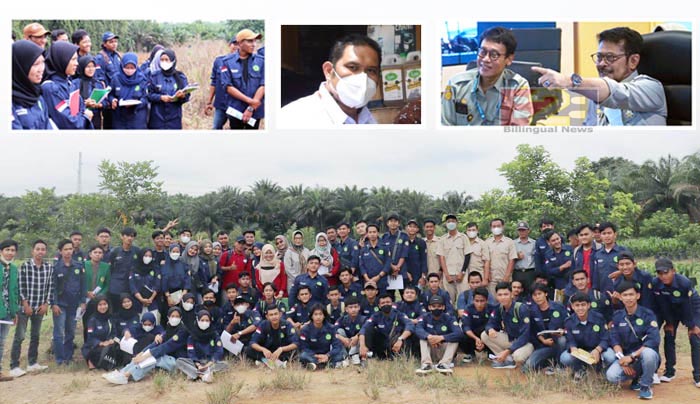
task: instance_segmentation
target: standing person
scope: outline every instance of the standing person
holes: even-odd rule
[[[48,107],[44,98],[41,93],[41,83],[45,68],[43,49],[38,47],[32,42],[25,40],[20,40],[12,44],[12,116],[11,121],[13,130],[24,129],[56,129],[49,117]]]
[[[438,245],[437,252],[442,270],[442,281],[443,287],[449,294],[449,302],[448,306],[452,307],[456,301],[459,294],[468,289],[468,281],[465,276],[468,265],[469,256],[471,252],[469,248],[468,239],[466,235],[458,231],[458,223],[456,215],[452,214],[448,214],[445,219],[445,223],[448,233],[440,238]]]
[[[161,279],[157,270],[156,263],[154,262],[153,251],[147,248],[138,252],[134,268],[129,276],[129,290],[136,300],[135,305],[138,312],[143,313],[150,311],[156,313],[157,323],[159,323],[160,314],[158,312],[158,303],[156,298],[158,293],[161,289]]]
[[[165,49],[162,45],[156,44],[151,51],[147,60],[146,60],[139,66],[139,70],[150,80],[151,76],[155,74],[160,71],[161,67],[160,66],[161,55]]]
[[[102,46],[95,59],[97,71],[96,72],[98,80],[102,80],[105,85],[110,85],[117,76],[122,60],[121,54],[117,50],[119,37],[112,32],[106,31],[102,37]],[[110,108],[103,111],[103,129],[113,129],[113,112]]]
[[[488,244],[484,240],[479,237],[479,232],[478,225],[474,222],[468,222],[466,228],[466,234],[469,240],[471,251],[468,268],[467,269],[468,273],[476,271],[482,276],[482,285],[488,288],[489,284],[491,263],[490,249]]]
[[[700,299],[690,280],[684,276],[676,273],[673,263],[670,259],[663,257],[656,260],[655,265],[657,277],[653,279],[654,305],[660,325],[663,321],[664,341],[665,367],[664,375],[659,378],[663,382],[670,382],[675,378],[676,352],[675,340],[679,323],[683,323],[687,328],[691,351],[691,361],[693,368],[693,380],[696,387],[700,387]]]
[[[594,227],[589,224],[583,224],[578,227],[576,231],[580,245],[574,249],[574,270],[582,269],[585,271],[589,282],[588,287],[592,288],[591,276],[594,263],[593,257],[597,249],[597,246],[593,238],[594,232]]]
[[[51,295],[52,299],[49,303],[52,307],[53,315],[53,350],[58,366],[71,364],[73,356],[76,321],[76,314],[79,306],[84,313],[86,304],[84,299],[88,296],[85,280],[85,270],[83,265],[72,259],[73,247],[70,240],[64,239],[57,245],[62,258],[55,264],[53,275],[53,284],[54,290]]]
[[[412,219],[408,221],[406,228],[409,243],[405,265],[406,269],[406,277],[403,282],[405,286],[409,285],[414,286],[421,287],[426,284],[426,277],[428,273],[427,260],[427,247],[426,242],[422,238],[418,237],[419,227],[416,220]]]
[[[427,272],[426,276],[431,273],[441,273],[440,261],[437,252],[439,242],[439,238],[435,234],[435,228],[436,224],[433,219],[426,219],[423,224],[423,229],[425,236],[426,250]]]
[[[311,252],[304,246],[304,234],[298,230],[293,232],[292,239],[292,246],[287,251],[284,258],[284,264],[287,277],[287,287],[289,291],[294,284],[296,277],[302,274],[306,267],[306,262]]]
[[[88,32],[82,29],[79,29],[72,33],[71,38],[71,42],[75,45],[79,47],[78,52],[79,58],[85,56],[89,56],[91,53],[91,48],[92,44]]]
[[[603,222],[598,225],[601,235],[602,247],[595,251],[591,276],[593,289],[601,291],[614,291],[613,282],[609,275],[618,270],[617,266],[619,255],[628,249],[616,243],[617,235],[616,226],[610,222]]]
[[[229,42],[229,54],[217,56],[214,60],[210,77],[210,84],[208,100],[205,110],[205,114],[210,115],[214,110],[213,129],[218,130],[222,129],[227,120],[226,110],[227,106],[227,96],[226,87],[222,85],[222,81],[221,76],[229,71],[224,63],[224,59],[235,53],[238,49],[238,43],[235,35]]]
[[[400,230],[400,219],[397,213],[390,213],[386,223],[388,230],[381,238],[381,243],[388,254],[388,258],[390,261],[390,271],[389,275],[393,277],[398,277],[407,278],[405,266],[405,261],[408,256],[408,236]],[[401,295],[402,290],[398,291]]]
[[[255,53],[256,40],[261,39],[262,35],[254,32],[249,29],[242,29],[236,36],[239,48],[234,54],[224,60],[224,64],[229,70],[221,76],[222,84],[226,89],[228,96],[227,109],[231,108],[241,113],[240,117],[229,116],[229,124],[231,129],[259,129],[261,120],[264,116],[264,100],[265,90],[264,57]],[[255,125],[249,125],[249,119],[255,118]]]
[[[99,103],[90,98],[94,89],[104,89],[105,85],[95,77],[95,62],[93,56],[88,55],[82,56],[78,59],[78,67],[76,77],[79,83],[78,86],[80,90],[80,96],[85,102],[86,107],[92,112],[92,124],[95,129],[102,129],[102,111],[110,107],[109,103],[106,97]]]
[[[168,307],[177,306],[181,300],[184,301],[184,295],[192,290],[191,279],[187,273],[187,267],[181,260],[180,246],[177,243],[170,246],[168,258],[166,257],[165,265],[161,269],[161,290],[165,297]],[[180,293],[184,294],[181,299],[171,298],[171,293]]]
[[[359,262],[359,267],[361,280],[365,285],[370,282],[374,283],[376,288],[382,293],[385,291],[388,285],[387,278],[392,271],[391,264],[390,252],[385,249],[383,244],[379,242],[378,234],[379,228],[374,224],[367,225],[367,239],[360,253]]]
[[[528,223],[524,221],[518,223],[517,231],[519,236],[515,244],[518,257],[514,265],[513,280],[517,280],[521,282],[525,290],[529,290],[530,286],[534,282],[534,278],[536,274],[535,269],[535,258],[536,244],[535,240],[529,237],[530,231]]]
[[[573,253],[570,247],[564,244],[559,233],[550,231],[544,236],[550,246],[545,255],[545,271],[549,279],[555,290],[553,300],[563,303],[564,295],[564,290],[570,282],[570,276],[573,266]]]
[[[51,33],[47,30],[40,24],[35,22],[27,25],[23,28],[23,39],[33,42],[36,46],[40,47],[43,53],[46,46],[49,37]]]
[[[199,275],[205,287],[213,290],[216,289],[215,295],[217,296],[217,300],[220,300],[221,293],[219,292],[224,288],[221,282],[222,274],[219,268],[218,259],[214,253],[213,244],[210,240],[206,239],[200,242],[199,255],[199,259],[200,263],[199,268]]]
[[[264,291],[264,285],[270,283],[277,292],[276,299],[280,299],[287,296],[287,281],[284,263],[280,260],[271,244],[266,244],[262,247],[261,260],[256,269],[256,283],[262,295]]]
[[[190,100],[190,93],[185,93],[184,90],[188,85],[188,81],[186,76],[183,72],[176,70],[177,62],[176,56],[173,50],[169,49],[165,49],[162,53],[158,62],[159,70],[155,73],[150,75],[148,91],[148,99],[151,103],[150,114],[148,125],[148,129],[168,129],[173,130],[182,129],[182,105]]]
[[[618,384],[632,378],[631,389],[639,392],[639,399],[649,399],[653,398],[652,384],[654,375],[660,363],[660,358],[658,353],[660,338],[656,317],[651,310],[637,304],[640,297],[639,289],[634,282],[623,281],[616,290],[620,295],[624,308],[614,313],[610,333],[610,341],[617,359],[607,370],[606,377],[610,383]]]
[[[358,273],[358,266],[359,246],[356,240],[350,237],[351,227],[349,223],[341,223],[338,227],[338,235],[337,248],[339,256],[341,269],[348,268],[351,270],[351,275],[354,275]]]
[[[137,233],[134,228],[126,227],[121,231],[121,245],[113,249],[110,254],[110,267],[111,271],[110,276],[109,291],[108,295],[112,304],[111,307],[119,307],[119,301],[121,293],[130,293],[129,282],[129,277],[135,268],[137,260],[138,248],[132,245]]]
[[[586,272],[582,269],[575,269],[571,275],[571,284],[566,292],[564,302],[571,314],[574,311],[571,299],[573,295],[579,292],[583,293],[589,297],[590,310],[600,314],[607,322],[611,321],[613,312],[611,304],[611,298],[606,293],[591,289],[588,285],[590,282]]]
[[[138,58],[136,54],[131,52],[124,54],[119,69],[110,83],[112,89],[108,98],[113,112],[113,116],[112,129],[146,129],[148,116],[148,82],[143,73],[138,70],[137,66]],[[125,102],[139,102],[134,105],[121,105]]]
[[[633,282],[638,286],[640,294],[639,305],[653,310],[654,306],[653,289],[653,278],[648,272],[638,269],[633,255],[628,251],[624,251],[618,257],[618,269],[619,273],[616,279],[613,280],[613,290],[616,291],[619,284],[624,281],[629,281]],[[619,309],[623,307],[620,301],[619,293],[611,292],[612,300],[612,305],[614,309]]]
[[[518,256],[513,240],[504,235],[504,223],[503,219],[497,218],[490,221],[492,237],[485,241],[489,248],[490,264],[490,274],[485,274],[485,278],[489,283],[489,289],[491,293],[495,294],[495,288],[498,283],[503,281],[507,282],[511,282],[515,258],[516,260]]]
[[[190,334],[187,343],[187,358],[177,358],[176,364],[177,368],[183,372],[189,380],[196,380],[200,378],[207,383],[213,383],[213,373],[228,369],[228,364],[223,361],[223,347],[215,328],[211,326],[212,320],[211,315],[205,310],[200,310],[197,314],[197,325],[190,330]]]
[[[31,258],[21,265],[19,272],[19,295],[22,309],[18,312],[18,319],[11,353],[10,376],[17,378],[27,373],[20,368],[21,346],[26,334],[29,322],[31,322],[31,336],[28,354],[28,372],[44,371],[48,366],[40,365],[37,361],[41,326],[43,318],[49,310],[49,303],[52,299],[53,285],[53,265],[44,259],[47,252],[47,244],[42,240],[36,240],[33,244]]]
[[[415,327],[415,333],[420,340],[421,363],[421,367],[415,371],[419,374],[425,374],[430,373],[434,369],[443,374],[452,374],[453,359],[456,353],[462,332],[453,313],[445,311],[445,303],[443,298],[439,296],[432,296],[429,301],[429,313],[422,315]],[[439,361],[437,365],[433,367],[434,361]]]
[[[364,246],[366,240],[368,223],[364,220],[360,220],[355,223],[355,233],[357,237],[357,241],[360,248]]]
[[[103,256],[102,261],[109,263],[110,261],[110,257],[111,249],[110,245],[111,237],[111,232],[108,228],[102,227],[97,230],[95,240],[98,246],[100,246],[103,250]],[[115,307],[113,304],[111,307]]]
[[[8,322],[12,322],[13,325],[17,323],[17,316],[20,310],[19,301],[19,278],[17,266],[13,262],[16,254],[18,245],[16,241],[9,239],[0,242],[0,265],[2,268],[2,273],[0,277],[0,319]],[[12,325],[8,324],[0,323],[0,382],[12,380],[13,378],[2,374],[2,359],[4,352],[5,341]]]
[[[104,253],[101,247],[94,245],[88,251],[88,260],[84,261],[85,275],[85,279],[87,287],[87,298],[90,299],[87,303],[85,312],[83,316],[83,336],[85,341],[87,338],[87,322],[92,314],[95,312],[96,296],[107,296],[109,288],[110,272],[110,267],[108,263],[101,261]]]
[[[308,370],[312,371],[316,370],[319,366],[323,365],[329,368],[338,368],[343,367],[346,354],[341,342],[336,336],[333,324],[328,322],[328,314],[321,303],[314,303],[310,309],[310,321],[307,325],[303,326],[299,334],[299,341],[300,361]]]
[[[45,98],[50,117],[59,129],[93,129],[91,121],[93,114],[86,106],[84,100],[79,96],[76,109],[72,97],[74,86],[70,78],[75,75],[78,65],[77,46],[64,42],[56,42],[47,51],[45,79],[42,84],[42,93]]]
[[[538,272],[543,273],[545,272],[545,256],[547,251],[550,247],[548,242],[545,238],[545,235],[549,234],[550,231],[554,231],[554,221],[550,219],[546,218],[542,218],[539,222],[540,236],[536,239],[535,258],[535,268]]]
[[[289,244],[287,238],[283,235],[277,235],[274,240],[274,248],[275,246],[277,250],[276,252],[276,256],[282,261],[283,261],[287,251],[289,247]]]
[[[251,261],[245,253],[245,240],[242,236],[237,238],[234,244],[234,248],[226,253],[223,253],[219,262],[222,273],[223,281],[223,285],[235,284],[237,287],[239,276],[242,272],[250,272],[252,263]],[[287,267],[286,262],[284,267]]]
[[[314,255],[319,257],[321,261],[321,264],[319,268],[319,273],[326,278],[330,287],[338,284],[338,273],[340,269],[340,260],[337,251],[331,244],[326,233],[317,233],[315,241],[315,248],[310,252],[310,256]]]
[[[85,262],[85,255],[81,248],[83,236],[81,232],[77,231],[70,232],[69,238],[71,241],[74,248],[73,259],[81,263]]]

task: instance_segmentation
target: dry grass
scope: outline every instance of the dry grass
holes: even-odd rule
[[[233,400],[240,392],[244,384],[242,381],[236,382],[228,380],[224,380],[215,385],[211,390],[206,393],[207,399],[207,404],[233,404]]]
[[[90,379],[84,376],[78,376],[80,377],[73,378],[70,383],[65,384],[63,387],[64,392],[67,394],[73,393],[80,392],[88,388],[90,384]]]

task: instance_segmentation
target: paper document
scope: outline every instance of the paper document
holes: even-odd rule
[[[172,304],[175,305],[179,304],[182,299],[183,294],[182,290],[180,290],[170,293],[169,299]]]
[[[329,274],[330,272],[328,267],[326,266],[320,266],[318,270],[318,275],[325,276]]]
[[[149,357],[138,364],[138,367],[142,369],[143,369],[156,364],[157,363],[157,359],[152,356]]]
[[[571,354],[571,355],[587,364],[592,365],[596,364],[597,362],[589,352],[579,348],[575,348]]]
[[[13,321],[4,320],[0,320],[0,324],[11,325],[15,324],[13,322]]]
[[[111,87],[108,87],[104,89],[93,89],[93,90],[89,98],[90,99],[94,100],[98,104],[102,102],[107,96],[111,90]]]
[[[123,107],[133,106],[140,105],[142,101],[138,100],[128,100],[120,99],[118,105],[118,106]]]
[[[191,83],[181,90],[186,94],[187,94],[199,89],[199,85],[196,83]]]
[[[217,282],[213,282],[208,285],[208,288],[216,294],[219,292],[219,283]]]
[[[558,330],[543,330],[537,333],[537,336],[549,334],[561,334],[565,333],[565,330],[561,329],[556,329]]]
[[[237,110],[232,107],[228,107],[226,111],[226,114],[240,120],[242,120],[243,114],[242,112]],[[251,117],[248,121],[247,124],[252,127],[254,127],[256,123],[256,119]]]
[[[133,338],[122,338],[120,342],[120,349],[123,351],[133,355],[134,351],[133,353],[134,345],[139,341]]]
[[[403,278],[401,275],[395,276],[390,276],[392,275],[388,276],[388,285],[387,290],[400,290],[404,289],[404,283]]]
[[[239,355],[245,345],[237,339],[235,343],[231,342],[231,334],[224,330],[221,335],[221,341],[224,348],[235,355]]]

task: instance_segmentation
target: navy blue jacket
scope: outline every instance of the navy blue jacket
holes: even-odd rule
[[[241,319],[239,323],[234,325],[232,328],[231,334],[234,334],[247,328],[253,325],[257,326],[261,322],[261,318],[257,311],[251,310],[249,309],[241,315],[239,315]],[[242,343],[249,339],[252,336],[249,334],[241,337]],[[225,324],[228,325],[230,320]]]
[[[111,319],[102,320],[94,316],[87,321],[87,338],[81,350],[83,357],[87,358],[90,351],[101,343],[112,339],[116,336],[115,331],[115,327]]]
[[[132,324],[130,327],[130,332],[133,338],[138,340],[142,338],[147,335],[150,335],[154,337],[158,335],[161,335],[164,331],[163,327],[159,325],[154,325],[153,330],[147,332],[143,329],[142,325],[143,324],[139,322],[138,324]]]
[[[692,302],[694,295],[697,299],[697,292],[693,287],[691,281],[686,277],[676,273],[670,286],[665,286],[659,278],[654,278],[652,282],[653,300],[653,306],[659,322],[665,322],[670,324],[681,321],[689,330],[697,325],[696,321],[700,318],[700,313],[695,312]]]
[[[643,346],[650,348],[658,352],[660,341],[660,336],[656,317],[651,310],[642,306],[638,305],[635,313],[628,316],[625,308],[614,312],[612,320],[612,326],[610,330],[610,345],[613,346],[617,345],[621,346],[625,354],[631,353]],[[634,332],[632,331],[633,326]]]
[[[396,265],[401,258],[408,259],[408,249],[409,245],[408,236],[405,232],[398,230],[393,236],[389,231],[383,234],[380,241],[387,251],[388,251],[391,258],[391,263]],[[404,264],[401,269],[401,273],[405,275],[406,267]]]
[[[374,304],[370,303],[368,299],[364,295],[360,301],[360,313],[364,316],[368,318],[373,314],[380,311],[378,305],[379,300],[378,295],[375,299]]]
[[[213,106],[217,109],[222,110],[226,110],[227,106],[227,99],[226,88],[222,84],[221,75],[228,72],[228,68],[223,64],[224,58],[229,55],[221,55],[216,57],[213,63],[210,79],[210,85],[215,88],[215,93],[213,102]]]
[[[11,126],[13,130],[30,130],[34,129],[38,130],[55,129],[49,117],[49,111],[43,96],[40,96],[36,104],[28,108],[13,104],[12,107],[12,111]]]
[[[590,351],[599,346],[605,351],[609,346],[609,334],[607,326],[607,322],[605,318],[597,312],[589,310],[585,326],[581,323],[576,314],[572,314],[565,322],[567,344],[566,348],[569,350],[574,347]]]
[[[115,328],[115,335],[121,338],[126,330],[132,331],[130,330],[140,325],[139,315],[134,313],[134,316],[128,318],[117,313],[113,316],[113,321]]]
[[[573,271],[573,253],[571,249],[568,245],[563,245],[559,253],[555,253],[553,249],[548,249],[545,254],[545,269],[549,279],[552,281],[555,289],[564,289],[570,281],[570,275]],[[563,271],[558,268],[566,263],[571,261],[571,266]]]
[[[301,323],[302,324],[310,320],[310,315],[309,310],[313,301],[309,301],[309,303],[305,304],[298,302],[293,306],[289,310],[286,314],[286,317],[297,323]]]
[[[457,310],[466,310],[467,307],[473,303],[474,294],[472,289],[468,289],[458,295],[457,304]],[[487,301],[487,305],[491,305],[495,306],[498,304],[493,296],[490,292]]]
[[[377,247],[372,247],[369,241],[366,242],[359,255],[359,264],[360,276],[364,283],[364,275],[367,275],[370,279],[382,273],[381,279],[377,283],[378,288],[383,291],[387,286],[387,277],[391,272],[391,266],[390,252],[379,239],[376,246]]]
[[[144,275],[142,275],[135,271],[129,276],[129,286],[131,294],[135,296],[137,293],[141,293],[143,299],[151,298],[152,292],[159,292],[161,289],[161,275],[154,269]],[[155,300],[148,308],[149,312],[158,309],[158,302]],[[134,303],[139,309],[142,305],[141,302],[134,298]],[[151,292],[145,295],[143,295],[148,292]]]
[[[547,242],[542,235],[536,239],[534,255],[535,269],[542,274],[545,270],[545,255],[549,247]]]
[[[365,335],[369,329],[371,329],[384,335],[389,341],[393,335],[400,336],[405,331],[414,332],[415,328],[410,319],[404,314],[393,308],[390,313],[387,315],[380,311],[372,314],[362,327],[360,331],[360,335]]]
[[[222,71],[221,77],[221,85],[225,88],[232,86],[247,96],[253,98],[258,89],[265,85],[264,68],[264,57],[258,54],[251,54],[248,58],[248,78],[243,77],[244,69],[238,50],[235,53],[228,55],[224,58],[223,63],[226,67],[228,71]],[[228,94],[227,99],[227,107],[231,107],[243,113],[249,104],[232,97]],[[264,96],[261,105],[253,113],[253,118],[259,119],[264,117]]]
[[[341,269],[346,267],[353,268],[357,271],[359,264],[359,260],[358,262],[360,248],[356,240],[348,236],[343,242],[339,237],[337,242],[334,247],[338,253],[341,264]]]
[[[95,77],[106,84],[112,83],[112,81],[120,70],[121,60],[121,55],[117,52],[110,52],[103,48],[102,48],[95,57],[95,64],[96,66]]]
[[[161,273],[162,277],[161,282],[161,286],[163,293],[167,292],[185,289],[186,290],[191,291],[191,279],[188,275],[186,265],[179,260],[175,261],[171,260],[169,256],[166,256],[166,263],[161,269]]]
[[[418,300],[411,302],[407,302],[402,300],[395,304],[396,309],[401,312],[408,316],[409,319],[414,320],[419,318],[428,312],[421,302]]]
[[[346,300],[344,299],[350,296],[353,296],[359,299],[362,295],[362,288],[360,284],[356,282],[352,282],[349,288],[345,288],[345,286],[338,282],[338,289],[341,294],[341,300]]]
[[[326,302],[326,297],[328,293],[329,285],[327,279],[323,276],[317,275],[312,279],[307,272],[307,274],[302,274],[296,277],[293,285],[289,293],[289,300],[290,306],[296,305],[297,293],[300,286],[309,286],[311,293],[311,301],[320,303],[322,304]]]
[[[139,252],[138,248],[133,245],[129,251],[124,251],[122,247],[120,246],[111,250],[110,257],[110,279],[109,292],[113,294],[130,293],[129,279],[130,275],[135,268],[137,256]]]
[[[462,332],[456,319],[452,314],[446,313],[441,314],[437,319],[430,313],[426,313],[420,317],[419,321],[415,326],[415,333],[418,338],[426,341],[429,335],[439,335],[444,336],[445,340],[444,342],[458,342],[461,340]]]
[[[617,271],[617,262],[619,254],[629,250],[622,246],[615,244],[609,252],[603,247],[596,251],[594,256],[592,257],[591,280],[593,289],[601,291],[613,291],[612,280],[607,277],[613,272]]]
[[[490,317],[485,330],[487,332],[492,329],[506,332],[511,343],[510,351],[513,352],[530,342],[530,313],[527,305],[515,301],[507,311],[500,305],[491,312]]]
[[[638,304],[645,307],[653,310],[654,306],[654,294],[652,288],[653,288],[652,284],[653,280],[652,275],[637,268],[636,267],[632,275],[632,280],[640,290],[640,299],[638,300]],[[613,291],[617,288],[624,279],[624,278],[621,274],[613,283]],[[616,310],[623,308],[622,302],[613,305],[613,309]]]
[[[611,320],[613,311],[611,299],[606,293],[590,289],[589,288],[588,295],[591,300],[591,311],[594,311],[602,315],[608,323]],[[565,301],[568,311],[571,316],[575,315],[571,306],[570,299],[576,293],[576,289],[571,284],[565,291]]]
[[[182,129],[182,105],[190,100],[190,93],[186,94],[185,98],[172,102],[163,102],[160,96],[165,95],[173,96],[178,91],[186,87],[188,84],[187,78],[184,73],[178,71],[170,76],[166,76],[162,71],[158,71],[155,75],[151,75],[148,90],[148,99],[151,104],[150,114],[148,124],[148,129],[169,129],[173,130]],[[176,75],[179,77],[180,85],[177,84]]]
[[[439,288],[436,294],[437,295],[442,297],[446,307],[446,311],[449,313],[454,313],[455,311],[451,298],[448,292],[440,288]],[[430,289],[427,289],[421,293],[420,298],[422,305],[426,312],[429,311],[429,299],[434,295]]]
[[[68,308],[77,308],[84,300],[87,296],[84,264],[72,260],[67,266],[62,259],[55,263],[53,273],[53,301],[49,302],[50,305],[57,305],[64,310]],[[68,313],[69,316],[74,313]]]
[[[409,244],[407,251],[407,257],[404,265],[406,272],[411,274],[413,284],[417,284],[419,279],[423,276],[427,276],[427,246],[425,240],[417,236],[413,241],[408,240]]]
[[[152,356],[157,359],[165,355],[168,355],[175,358],[187,357],[187,353],[186,346],[189,335],[187,329],[183,324],[178,330],[175,335],[159,344],[153,343],[145,349],[149,349]],[[165,332],[161,335],[165,336]]]
[[[464,313],[461,318],[461,327],[464,334],[468,331],[472,331],[480,338],[480,334],[485,328],[489,320],[491,313],[498,309],[499,306],[487,304],[483,311],[478,311],[473,304],[469,304],[465,309]]]
[[[530,328],[531,336],[531,340],[536,349],[545,347],[537,337],[537,333],[544,330],[551,330],[564,329],[564,326],[568,313],[565,307],[562,304],[549,300],[549,308],[545,311],[541,311],[539,307],[533,303],[530,307],[530,314],[531,324]],[[545,335],[544,338],[549,338],[551,335]]]
[[[325,321],[320,329],[316,327],[312,322],[301,328],[299,335],[299,350],[312,355],[317,354],[326,354],[331,357],[336,357],[343,352],[343,346],[339,339],[336,337],[334,327]]]
[[[217,333],[213,337],[202,340],[197,340],[190,335],[187,342],[187,353],[189,358],[196,363],[206,363],[210,361],[214,361],[217,362],[222,360],[223,356],[223,349],[222,344]]]
[[[42,94],[45,101],[49,116],[59,129],[92,129],[92,123],[84,114],[86,107],[83,99],[78,94],[79,104],[79,108],[76,115],[71,115],[70,104],[70,93],[79,89],[67,78],[57,74],[56,73],[41,84]]]
[[[366,317],[360,314],[359,313],[353,321],[347,313],[335,322],[336,333],[338,329],[343,329],[347,338],[351,338],[358,334],[366,320]]]
[[[278,329],[273,329],[269,320],[263,320],[258,326],[251,339],[250,344],[257,344],[273,352],[279,348],[285,346],[292,344],[299,344],[295,328],[284,321],[281,321]]]
[[[148,83],[145,77],[137,84],[132,87],[121,83],[121,72],[112,80],[110,85],[112,89],[108,97],[110,103],[114,100],[138,100],[142,103],[135,106],[123,107],[118,106],[113,113],[113,129],[147,129],[148,109]]]

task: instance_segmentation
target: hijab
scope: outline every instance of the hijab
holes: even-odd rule
[[[198,311],[196,316],[196,320],[190,331],[191,337],[197,342],[207,342],[217,337],[217,333],[215,328],[211,314],[207,310],[201,309],[203,310]],[[199,329],[198,321],[205,317],[205,316],[209,318],[211,322],[209,328],[205,330]]]
[[[165,322],[165,335],[163,339],[165,341],[169,340],[181,330],[183,329],[184,325],[183,313],[182,309],[176,306],[172,306],[167,313],[167,318]],[[173,327],[169,322],[169,317],[173,312],[177,312],[180,314],[181,320],[177,327]]]
[[[315,247],[311,254],[311,255],[315,255],[319,256],[322,260],[326,260],[330,261],[332,266],[333,260],[331,253],[332,246],[331,246],[327,236],[325,232],[321,232],[316,235],[315,242]],[[319,239],[323,237],[326,241],[326,246],[322,248],[319,244]]]
[[[123,55],[120,67],[121,73],[118,77],[121,83],[126,86],[135,86],[141,83],[144,80],[143,73],[139,71],[138,66],[138,56],[134,53],[130,52]],[[124,69],[128,64],[132,64],[136,68],[135,73],[131,76],[126,75]]]
[[[174,51],[171,49],[166,49],[161,53],[168,56],[170,60],[173,64],[170,69],[166,70],[161,67],[160,54],[157,60],[157,63],[158,67],[162,72],[165,76],[171,76],[176,73],[177,60]]]
[[[23,107],[30,107],[36,104],[41,94],[41,88],[39,84],[35,84],[30,81],[28,76],[32,66],[39,56],[43,55],[43,49],[32,42],[27,40],[20,40],[12,44],[12,102]]]
[[[199,255],[208,263],[209,273],[210,278],[216,275],[217,271],[217,260],[213,252],[213,243],[209,240],[204,240],[199,244],[200,250]],[[204,254],[204,246],[212,246],[212,254]]]
[[[270,282],[271,284],[280,273],[281,266],[281,262],[279,258],[275,252],[274,247],[270,244],[265,244],[262,248],[262,250],[259,263],[256,267],[259,275],[261,284],[265,285],[263,284]],[[273,260],[266,260],[264,257],[266,251],[271,251],[273,254]]]
[[[48,56],[46,60],[46,66],[45,77],[51,77],[55,75],[63,78],[67,78],[65,71],[72,58],[76,54],[79,47],[69,43],[60,41],[52,44],[48,50]]]
[[[182,309],[182,318],[181,323],[191,332],[193,328],[197,328],[196,319],[196,309],[194,308],[189,311]],[[186,293],[182,298],[180,305],[191,298],[196,305],[196,299],[193,293]]]
[[[306,273],[306,263],[307,259],[304,254],[304,247],[303,243],[298,246],[292,243],[292,247],[290,251],[295,252],[298,256],[300,267],[300,273]],[[292,238],[297,234],[301,234],[303,238],[303,232],[298,230],[293,233]]]
[[[85,75],[85,68],[91,63],[95,64],[94,57],[89,55],[79,57],[78,62],[77,76],[80,80],[80,96],[84,99],[90,98],[91,88],[91,83],[95,76],[89,77]]]
[[[135,302],[134,304],[135,299],[128,293],[122,293],[120,296],[120,303],[119,308],[115,311],[118,317],[123,320],[129,320],[135,317],[139,318],[139,314],[136,307]],[[131,309],[124,309],[122,304],[125,299],[131,300],[132,304]]]
[[[160,65],[159,63],[160,57],[164,48],[162,45],[158,44],[154,46],[154,47],[149,56],[149,70],[152,75],[160,71]]]
[[[197,273],[199,268],[199,255],[191,256],[189,255],[189,251],[191,247],[199,247],[199,243],[193,240],[188,242],[184,250],[181,254],[180,260],[186,265],[186,269],[193,273]]]
[[[155,270],[155,262],[154,255],[153,251],[149,248],[138,251],[140,252],[137,254],[136,271],[140,276],[145,276],[151,271]],[[147,265],[143,263],[143,258],[146,252],[151,251],[152,261]]]
[[[278,258],[283,259],[285,254],[289,247],[289,243],[285,236],[283,235],[277,235],[274,240],[276,241],[281,239],[283,241],[284,247],[279,247],[278,245],[277,254]]]
[[[95,300],[95,311],[92,317],[101,322],[109,321],[111,317],[111,309],[109,301],[106,296],[102,295],[98,295],[98,296]],[[108,310],[104,313],[100,313],[97,309],[98,304],[103,301],[105,301],[108,305]]]

